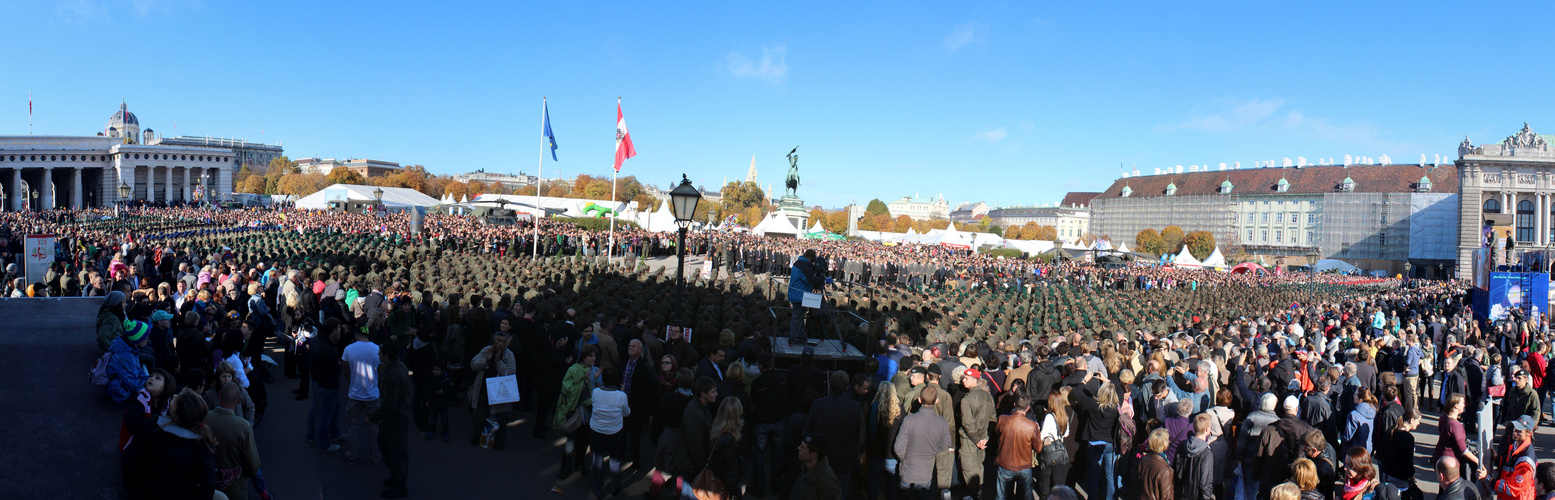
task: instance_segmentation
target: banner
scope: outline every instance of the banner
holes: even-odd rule
[[[24,256],[24,272],[29,284],[44,282],[46,273],[55,261],[55,235],[49,234],[25,235]]]

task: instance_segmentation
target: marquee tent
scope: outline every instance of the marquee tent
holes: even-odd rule
[[[1321,272],[1336,271],[1345,274],[1359,274],[1362,270],[1358,267],[1337,259],[1321,259],[1313,267],[1313,271]]]
[[[802,233],[790,223],[787,217],[782,216],[780,212],[774,212],[766,217],[762,222],[752,229],[752,233],[758,235],[770,235],[794,237]]]
[[[330,201],[346,201],[375,202],[375,190],[382,190],[382,204],[390,211],[398,212],[413,208],[425,208],[439,205],[439,200],[414,189],[343,184],[335,184],[296,201],[296,208],[319,210],[327,209]]]
[[[1262,266],[1254,262],[1245,262],[1232,267],[1230,271],[1233,273],[1239,274],[1251,272],[1262,274],[1268,274],[1268,270]]]
[[[1217,246],[1213,251],[1202,263],[1203,266],[1213,268],[1221,268],[1226,267],[1226,260]]]
[[[1188,250],[1187,248],[1184,248],[1181,253],[1174,257],[1170,263],[1177,266],[1190,268],[1203,267],[1203,263],[1194,258]]]

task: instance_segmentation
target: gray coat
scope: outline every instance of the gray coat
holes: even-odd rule
[[[903,418],[894,447],[895,454],[900,461],[898,472],[903,482],[915,484],[931,484],[934,477],[934,458],[936,454],[951,449],[953,444],[948,424],[930,407],[922,407],[917,412]]]

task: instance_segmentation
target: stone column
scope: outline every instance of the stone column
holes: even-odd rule
[[[187,203],[193,201],[193,191],[192,187],[193,173],[193,167],[185,167],[184,174],[184,181],[183,188],[184,196],[183,200]]]
[[[12,210],[18,212],[24,211],[25,206],[21,191],[22,179],[22,168],[14,168],[12,171],[12,188],[9,196],[12,201]]]
[[[48,210],[54,208],[54,200],[52,175],[53,167],[45,167],[42,178],[40,199],[41,199],[40,210]]]
[[[164,200],[165,203],[172,203],[173,185],[173,167],[165,167],[166,171],[165,170]]]
[[[73,169],[71,196],[71,208],[76,209],[84,208],[83,194],[82,189],[83,167],[77,167]]]

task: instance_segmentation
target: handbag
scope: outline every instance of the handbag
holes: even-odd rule
[[[705,465],[703,470],[694,479],[691,486],[694,496],[699,500],[729,500],[726,485]],[[716,455],[717,447],[717,442],[715,441],[713,450],[709,451],[709,457]]]
[[[586,420],[580,404],[580,407],[573,409],[566,414],[562,430],[566,433],[572,433],[581,427]]]
[[[1488,393],[1490,397],[1500,398],[1505,396],[1506,392],[1506,384],[1501,384],[1499,385],[1494,385],[1489,387]]]
[[[1056,439],[1049,443],[1045,443],[1040,453],[1039,462],[1040,466],[1044,468],[1066,465],[1070,463],[1070,457],[1062,439]]]

